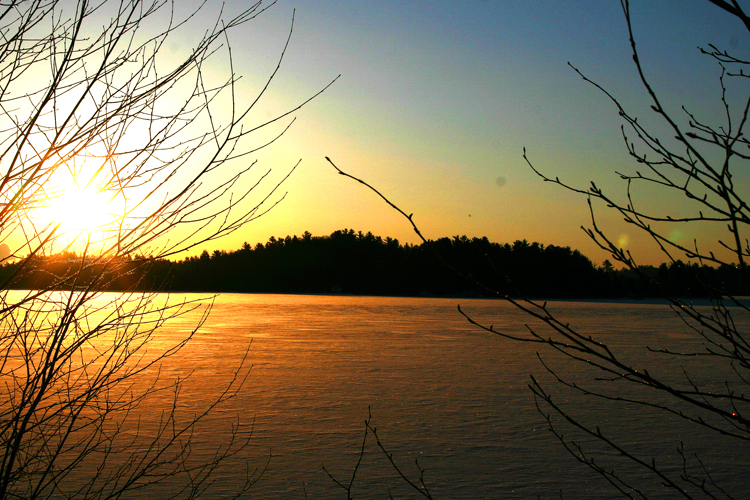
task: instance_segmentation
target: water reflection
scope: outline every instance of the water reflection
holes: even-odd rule
[[[181,393],[180,408],[186,415],[203,407],[224,387],[250,346],[251,376],[240,394],[217,411],[201,429],[195,454],[207,453],[210,446],[228,438],[231,421],[238,419],[254,437],[247,458],[219,475],[222,487],[229,491],[246,466],[263,468],[271,456],[267,472],[251,493],[258,498],[314,498],[341,498],[341,494],[322,470],[321,463],[339,478],[347,478],[356,462],[369,406],[381,437],[405,470],[415,473],[414,458],[426,469],[426,481],[437,498],[559,498],[559,489],[569,492],[566,498],[602,498],[608,490],[602,480],[573,460],[549,431],[528,390],[530,372],[550,386],[552,381],[540,366],[534,346],[509,342],[473,328],[456,311],[457,299],[394,298],[225,294],[218,297],[208,321],[181,354],[162,367],[163,377],[189,377]],[[624,358],[644,367],[670,368],[643,347],[648,344],[684,348],[691,335],[664,305],[558,302],[549,307],[624,352]],[[600,400],[586,407],[582,418],[601,423],[606,431],[625,437],[631,447],[648,455],[655,444],[674,451],[681,440],[711,456],[737,452],[719,438],[700,443],[684,426],[669,423],[662,429],[638,407],[614,413]],[[367,449],[355,488],[356,498],[387,498],[389,488],[396,498],[409,494],[374,446]],[[461,308],[478,319],[518,334],[530,319],[502,302],[460,299]],[[158,341],[168,345],[192,330],[199,311],[172,321],[158,332]],[[727,468],[716,473],[741,482],[748,465],[748,455],[740,450]],[[573,381],[586,378],[579,368],[545,353],[544,358]],[[579,410],[575,395],[560,395],[559,403]],[[676,453],[662,458],[678,465]],[[701,374],[707,382],[717,374]]]

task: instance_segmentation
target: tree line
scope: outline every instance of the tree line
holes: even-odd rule
[[[726,265],[715,267],[679,261],[658,266],[642,266],[640,275],[628,269],[616,270],[608,260],[599,267],[577,250],[523,240],[502,244],[483,238],[462,236],[446,237],[420,244],[402,244],[396,239],[345,229],[324,236],[314,236],[307,231],[301,236],[271,237],[266,243],[244,244],[236,251],[217,250],[177,261],[128,256],[113,263],[111,257],[83,258],[71,252],[25,260],[26,272],[18,273],[19,262],[0,266],[0,281],[18,289],[43,289],[58,281],[65,288],[84,286],[95,280],[105,290],[142,290],[271,293],[382,295],[411,296],[492,296],[498,293],[503,295],[548,298],[634,298],[667,295],[711,298],[721,293],[747,294],[746,280],[737,267]],[[462,270],[463,276],[453,272],[451,268]]]

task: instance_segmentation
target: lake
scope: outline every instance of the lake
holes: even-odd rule
[[[585,421],[600,424],[603,432],[619,437],[625,445],[646,457],[654,456],[672,474],[680,474],[682,463],[676,447],[683,441],[687,454],[699,453],[716,479],[741,496],[749,485],[750,448],[714,434],[704,434],[695,426],[665,414],[599,400],[585,402],[579,394],[559,389],[538,358],[537,353],[566,379],[584,383],[593,377],[582,365],[561,358],[544,346],[514,342],[475,328],[455,310],[458,304],[475,319],[511,333],[522,334],[534,321],[505,301],[469,299],[220,294],[205,325],[178,355],[162,366],[162,378],[189,376],[180,395],[180,411],[188,414],[199,410],[221,391],[249,348],[250,375],[240,394],[214,412],[197,433],[195,452],[199,457],[226,440],[233,422],[240,420],[246,433],[252,424],[253,436],[243,458],[220,472],[212,499],[230,491],[246,466],[268,468],[247,496],[254,498],[346,498],[346,493],[332,482],[321,466],[347,484],[359,456],[368,408],[383,443],[406,474],[417,481],[416,458],[425,470],[425,482],[435,498],[561,498],[587,499],[617,497],[602,478],[575,460],[551,433],[529,390],[530,374],[534,374],[562,406]],[[693,357],[671,361],[644,346],[689,350],[701,344],[666,305],[647,303],[550,301],[550,310],[623,354],[633,365],[655,371],[688,369],[703,383],[721,382],[727,374],[713,368],[701,368]],[[353,496],[359,498],[419,498],[402,483],[370,437],[354,485]],[[170,322],[158,332],[154,347],[167,346],[188,334],[200,318],[197,311]],[[621,462],[615,453],[602,449],[596,459],[611,462],[628,477],[645,477],[643,472]],[[567,435],[596,450],[596,443],[565,426],[559,417],[553,419]],[[656,485],[653,498],[673,498]],[[741,330],[747,331],[750,321],[744,316],[737,318]],[[105,304],[113,294],[105,294],[98,300]]]

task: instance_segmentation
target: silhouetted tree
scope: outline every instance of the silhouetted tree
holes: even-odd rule
[[[739,51],[733,55],[710,44],[700,51],[717,62],[723,123],[716,124],[694,114],[688,106],[673,114],[652,86],[641,61],[632,29],[630,2],[621,0],[629,34],[634,64],[651,101],[651,109],[668,129],[668,137],[660,137],[621,104],[618,99],[575,69],[585,81],[591,83],[612,102],[627,126],[623,129],[626,148],[640,169],[618,174],[626,183],[625,201],[620,201],[592,183],[589,189],[579,189],[532,167],[542,178],[588,198],[593,221],[585,233],[641,283],[647,283],[651,293],[665,298],[687,328],[702,340],[701,348],[675,351],[658,345],[649,345],[654,366],[634,366],[594,332],[584,332],[556,318],[545,304],[529,301],[513,303],[547,326],[543,329],[531,327],[529,336],[515,336],[486,326],[481,328],[514,340],[548,346],[573,361],[599,372],[589,381],[566,379],[550,365],[545,365],[561,386],[590,399],[620,404],[623,413],[634,405],[647,412],[656,434],[661,425],[672,427],[683,421],[689,434],[732,438],[734,451],[745,450],[750,439],[750,400],[747,395],[750,370],[750,339],[741,318],[749,312],[747,303],[740,298],[750,292],[747,233],[750,217],[745,188],[737,175],[748,167],[747,105],[730,106],[732,91],[739,92],[739,102],[750,103],[747,81],[749,60]],[[704,450],[691,448],[691,442],[674,443],[678,459],[673,463],[660,461],[638,449],[624,436],[608,433],[606,418],[619,410],[611,409],[592,422],[585,408],[568,406],[536,378],[530,386],[551,429],[576,458],[601,475],[620,493],[632,499],[666,494],[676,498],[738,498],[746,494],[716,479],[725,459],[708,459]],[[632,226],[648,235],[669,263],[656,268],[642,265],[599,225],[593,200],[600,200]],[[716,241],[701,240],[685,245],[668,236],[672,227],[686,225],[723,227],[725,235]],[[636,191],[641,188],[681,194],[690,206],[673,206],[663,203],[637,204]],[[708,0],[729,15],[726,22],[741,23],[750,33],[750,20],[737,1]],[[576,433],[615,452],[600,454],[574,437]],[[629,460],[631,475],[616,466],[619,456]],[[711,298],[710,307],[701,307],[690,299],[702,296]],[[692,359],[700,360],[699,366],[687,364]],[[676,371],[664,370],[664,366],[675,366]],[[651,190],[648,199],[657,199]]]
[[[750,62],[739,48],[734,54],[710,44],[700,51],[717,62],[723,123],[713,125],[684,106],[679,117],[669,110],[651,84],[642,64],[631,26],[631,7],[628,0],[621,0],[636,70],[651,101],[650,107],[668,131],[668,137],[660,137],[628,111],[615,97],[574,68],[586,82],[591,83],[611,101],[626,125],[623,129],[626,148],[640,170],[617,173],[627,184],[622,203],[592,183],[589,189],[579,189],[529,166],[544,179],[587,197],[593,219],[585,233],[625,269],[615,272],[607,265],[607,275],[620,275],[619,285],[662,297],[700,343],[699,347],[677,349],[656,345],[644,346],[651,355],[638,367],[620,350],[607,344],[606,337],[576,328],[575,324],[557,317],[546,302],[518,299],[504,289],[496,289],[499,295],[535,320],[524,335],[485,325],[466,315],[471,323],[488,332],[513,341],[531,343],[563,357],[568,374],[577,366],[576,376],[565,377],[549,363],[543,363],[557,385],[553,391],[534,375],[530,388],[551,431],[575,458],[603,477],[620,494],[628,498],[744,498],[743,479],[726,484],[718,476],[733,457],[730,453],[707,456],[706,450],[690,448],[698,434],[706,442],[730,439],[732,451],[746,457],[750,440],[750,339],[746,330],[750,284],[748,231],[750,220],[746,183],[741,181],[749,162],[747,130],[750,111],[748,84]],[[642,265],[599,225],[593,201],[598,200],[652,239],[668,262],[658,268]],[[654,436],[684,423],[687,440],[673,443],[657,460],[653,447],[645,451],[626,436],[611,433],[607,423],[618,415],[636,411],[651,424]],[[671,227],[683,224],[721,228],[724,232],[718,241],[695,241],[688,246],[669,237]],[[648,200],[669,200],[653,195],[657,191],[679,194],[689,205],[680,207],[662,203],[639,205],[634,192],[641,187],[650,188]],[[737,1],[708,0],[728,14],[727,22],[741,23],[750,33],[750,18]],[[512,247],[526,257],[544,250],[521,240]],[[461,267],[452,267],[456,272],[491,291],[492,285]],[[450,267],[450,248],[444,243],[432,246]],[[354,178],[374,191],[409,220],[419,237],[423,236],[409,216],[364,182]],[[697,295],[711,298],[705,308],[692,300]],[[517,279],[508,279],[509,286],[521,287]],[[340,174],[351,177],[330,162]]]
[[[231,442],[217,443],[217,453],[204,462],[190,455],[192,435],[198,422],[238,390],[248,373],[242,364],[226,388],[219,388],[213,403],[184,420],[178,416],[176,399],[151,426],[139,425],[139,413],[157,392],[179,391],[179,381],[163,381],[153,374],[190,339],[160,349],[150,341],[166,320],[196,308],[199,303],[171,302],[137,291],[157,286],[171,264],[161,260],[239,229],[279,201],[278,182],[263,189],[248,154],[269,143],[255,141],[253,131],[271,126],[297,109],[284,110],[271,120],[254,118],[252,111],[277,72],[271,74],[264,89],[244,106],[240,101],[231,62],[228,32],[244,26],[267,8],[258,0],[233,18],[217,20],[196,31],[196,22],[207,18],[204,9],[179,17],[179,7],[160,0],[110,2],[6,1],[0,8],[0,165],[0,242],[13,242],[16,251],[5,259],[0,302],[0,498],[117,498],[132,488],[148,488],[165,480],[179,483],[170,495],[190,498],[205,495],[216,467],[242,450],[248,439],[247,429],[234,425]],[[113,215],[94,229],[66,230],[65,220],[45,220],[38,214],[45,206],[59,207],[67,184],[107,194]],[[170,42],[188,30],[199,34],[195,45],[182,55],[171,51]],[[207,64],[223,57],[227,63],[225,75],[206,71]],[[106,297],[98,293],[113,286],[127,292]],[[250,469],[240,493],[257,478]],[[142,283],[149,266],[155,283]],[[21,283],[32,290],[10,291]]]
[[[171,264],[169,278],[163,277],[168,261],[159,261],[144,278],[143,285],[166,283],[166,289],[185,291],[277,292],[282,293],[333,293],[380,295],[486,296],[486,291],[445,269],[429,247],[439,248],[443,256],[453,265],[482,278],[496,289],[507,288],[507,293],[549,297],[596,297],[613,293],[613,285],[604,288],[604,272],[597,270],[588,258],[570,248],[517,241],[514,245],[493,243],[486,238],[469,238],[465,236],[439,239],[418,245],[402,245],[396,240],[348,229],[335,231],[330,236],[314,237],[308,231],[302,236],[273,237],[265,244],[260,243],[253,247],[246,243],[237,251],[216,251]],[[509,287],[508,275],[518,279],[520,287]],[[615,283],[617,275],[615,271],[610,280]]]

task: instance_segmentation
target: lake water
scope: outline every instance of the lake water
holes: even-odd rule
[[[381,439],[406,474],[416,479],[415,457],[425,470],[425,481],[435,498],[497,499],[558,498],[586,499],[616,497],[598,475],[576,461],[551,433],[528,388],[531,373],[537,375],[546,388],[556,391],[554,380],[542,367],[536,352],[569,379],[583,382],[591,377],[579,363],[571,363],[538,346],[510,341],[472,327],[456,310],[457,304],[478,320],[521,335],[532,319],[505,302],[473,299],[402,298],[223,294],[217,298],[209,319],[182,352],[163,366],[162,377],[190,376],[181,394],[180,411],[197,411],[225,386],[250,344],[251,373],[241,393],[214,413],[196,436],[196,454],[206,453],[204,446],[221,444],[238,416],[246,431],[253,424],[253,437],[243,459],[220,473],[215,496],[231,490],[247,464],[268,469],[247,496],[254,498],[347,498],[322,469],[323,465],[342,482],[348,482],[359,455],[369,408]],[[689,453],[700,453],[713,473],[741,498],[750,484],[750,447],[713,435],[703,436],[695,428],[667,415],[600,401],[582,402],[580,395],[557,391],[555,400],[583,419],[600,424],[603,431],[621,437],[624,444],[647,456],[654,455],[672,474],[679,474],[681,463],[676,450],[681,440]],[[617,349],[637,366],[662,371],[679,366],[645,349],[645,345],[687,349],[696,347],[695,335],[664,305],[642,303],[550,302],[550,310]],[[369,439],[353,490],[354,498],[411,498],[419,497],[405,488],[373,441]],[[155,348],[178,340],[194,326],[198,313],[179,318],[160,330]],[[696,374],[706,382],[723,379],[723,374],[704,370]],[[613,453],[603,451],[601,461],[611,459],[614,467],[624,467]],[[666,494],[656,485],[654,498],[675,498]],[[747,332],[748,318],[737,319]],[[679,360],[692,370],[690,357]],[[567,435],[575,435],[556,418]],[[635,478],[647,475],[634,469]]]

